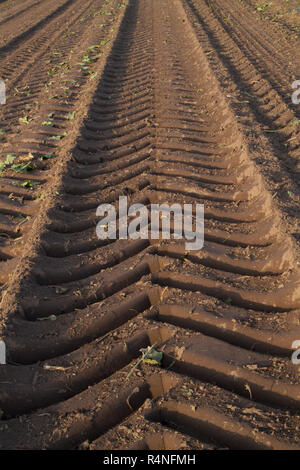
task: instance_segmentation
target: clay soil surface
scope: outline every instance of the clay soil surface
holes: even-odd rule
[[[6,364],[0,365],[0,449],[93,450],[300,449],[300,387],[295,342],[300,340],[300,104],[292,103],[293,83],[299,79],[299,2],[292,0],[267,2],[252,0],[8,0],[0,2],[0,79],[5,82],[7,102],[0,107],[0,337],[6,346]],[[128,206],[138,202],[150,209],[152,204],[204,204],[204,248],[187,251],[184,239],[164,239],[162,230],[158,239],[129,239],[102,240],[97,237],[97,207],[104,202],[115,206],[117,215],[120,196],[128,197]]]

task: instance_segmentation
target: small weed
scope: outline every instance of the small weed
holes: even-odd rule
[[[154,344],[154,345],[145,349],[141,349],[140,351],[142,352],[142,356],[128,374],[126,378],[130,378],[130,377],[136,369],[141,363],[145,363],[153,365],[157,365],[160,366],[162,362],[163,357],[163,353],[155,349],[156,344]]]
[[[13,171],[21,173],[27,173],[31,171],[35,168],[33,163],[31,162],[29,162],[25,164],[20,164],[12,165],[11,168]]]
[[[12,164],[14,160],[17,156],[15,153],[9,153],[8,155],[7,153],[6,160],[4,162],[0,162],[0,173],[4,171],[8,166]]]
[[[17,155],[14,153],[10,153],[8,154],[7,154],[5,162],[6,165],[12,164]]]
[[[67,117],[65,118],[68,120],[73,120],[75,117],[76,113],[75,111],[73,112],[68,113]]]
[[[29,180],[25,180],[24,182],[13,182],[14,185],[17,186],[23,187],[29,189],[33,189],[35,185],[36,186],[41,184],[41,182]]]
[[[56,136],[54,136],[50,137],[50,140],[62,140],[66,135],[67,137],[67,132],[64,132],[63,134]]]
[[[19,122],[21,123],[25,123],[28,124],[32,119],[31,120],[28,116],[24,116],[24,117],[19,118]]]
[[[106,40],[102,40],[100,43],[100,46],[105,46],[109,41],[110,43],[110,39],[104,39]]]
[[[272,2],[268,2],[270,3],[267,3],[261,6],[259,6],[255,9],[258,11],[262,11],[263,13],[266,9],[267,8],[271,5],[272,5]]]

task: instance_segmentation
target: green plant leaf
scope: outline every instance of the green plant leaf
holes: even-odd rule
[[[148,349],[141,349],[141,353],[142,351],[144,357],[142,362],[153,365],[159,365],[160,367],[163,357],[163,353],[153,348],[152,348],[150,352],[150,347],[146,348]]]
[[[53,136],[49,138],[52,140],[59,140],[63,139],[66,135],[67,137],[67,132],[65,132],[62,134],[57,136]]]
[[[28,124],[31,120],[32,119],[28,118],[28,116],[23,116],[25,117],[19,118],[19,122],[21,123],[25,123]]]
[[[41,184],[41,182],[29,180],[26,180],[26,181],[22,183],[22,186],[26,188],[33,188],[33,187]]]
[[[5,164],[7,165],[12,164],[15,159],[17,155],[14,153],[10,153],[6,155],[6,157]]]
[[[24,164],[20,164],[12,165],[11,168],[12,170],[17,172],[26,173],[33,170],[34,168],[34,164],[31,162]]]
[[[68,121],[69,120],[73,120],[76,114],[75,110],[74,112],[70,112],[67,116]]]

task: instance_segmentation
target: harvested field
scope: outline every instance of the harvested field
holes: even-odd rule
[[[234,449],[300,450],[300,406],[299,361],[292,360],[296,340],[300,342],[300,104],[292,103],[292,83],[299,79],[299,9],[296,1],[274,1],[268,6],[253,0],[98,0],[82,2],[78,0],[9,0],[0,2],[0,77],[6,84],[7,103],[0,106],[0,288],[1,292],[0,339],[6,344],[6,364],[0,365],[0,450],[203,450]],[[128,205],[141,204],[149,210],[153,204],[204,205],[204,248],[187,251],[184,239],[145,238],[100,239],[96,233],[98,205],[112,204],[120,221],[119,198],[127,196]]]

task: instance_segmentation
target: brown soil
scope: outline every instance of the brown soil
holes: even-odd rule
[[[1,309],[0,334],[8,349],[7,365],[0,366],[0,449],[299,449],[299,369],[291,361],[293,341],[300,340],[299,108],[291,103],[291,83],[298,78],[295,30],[297,20],[275,1],[264,12],[257,12],[257,2],[232,0],[198,0],[54,1],[47,10],[44,1],[0,2],[0,77],[6,81],[8,101],[1,109],[0,262]],[[123,194],[133,203],[202,203],[205,207],[205,243],[202,250],[187,252],[183,241],[149,240],[100,241],[96,235],[96,207],[105,201],[116,205]],[[141,360],[143,348],[162,352],[160,365]]]
[[[273,0],[269,2],[262,2],[258,0],[245,0],[245,4],[256,11],[256,12],[268,22],[275,23],[279,30],[285,33],[290,40],[299,39],[300,25],[300,17],[299,2],[296,0]],[[280,38],[277,38],[278,42],[280,42]]]

